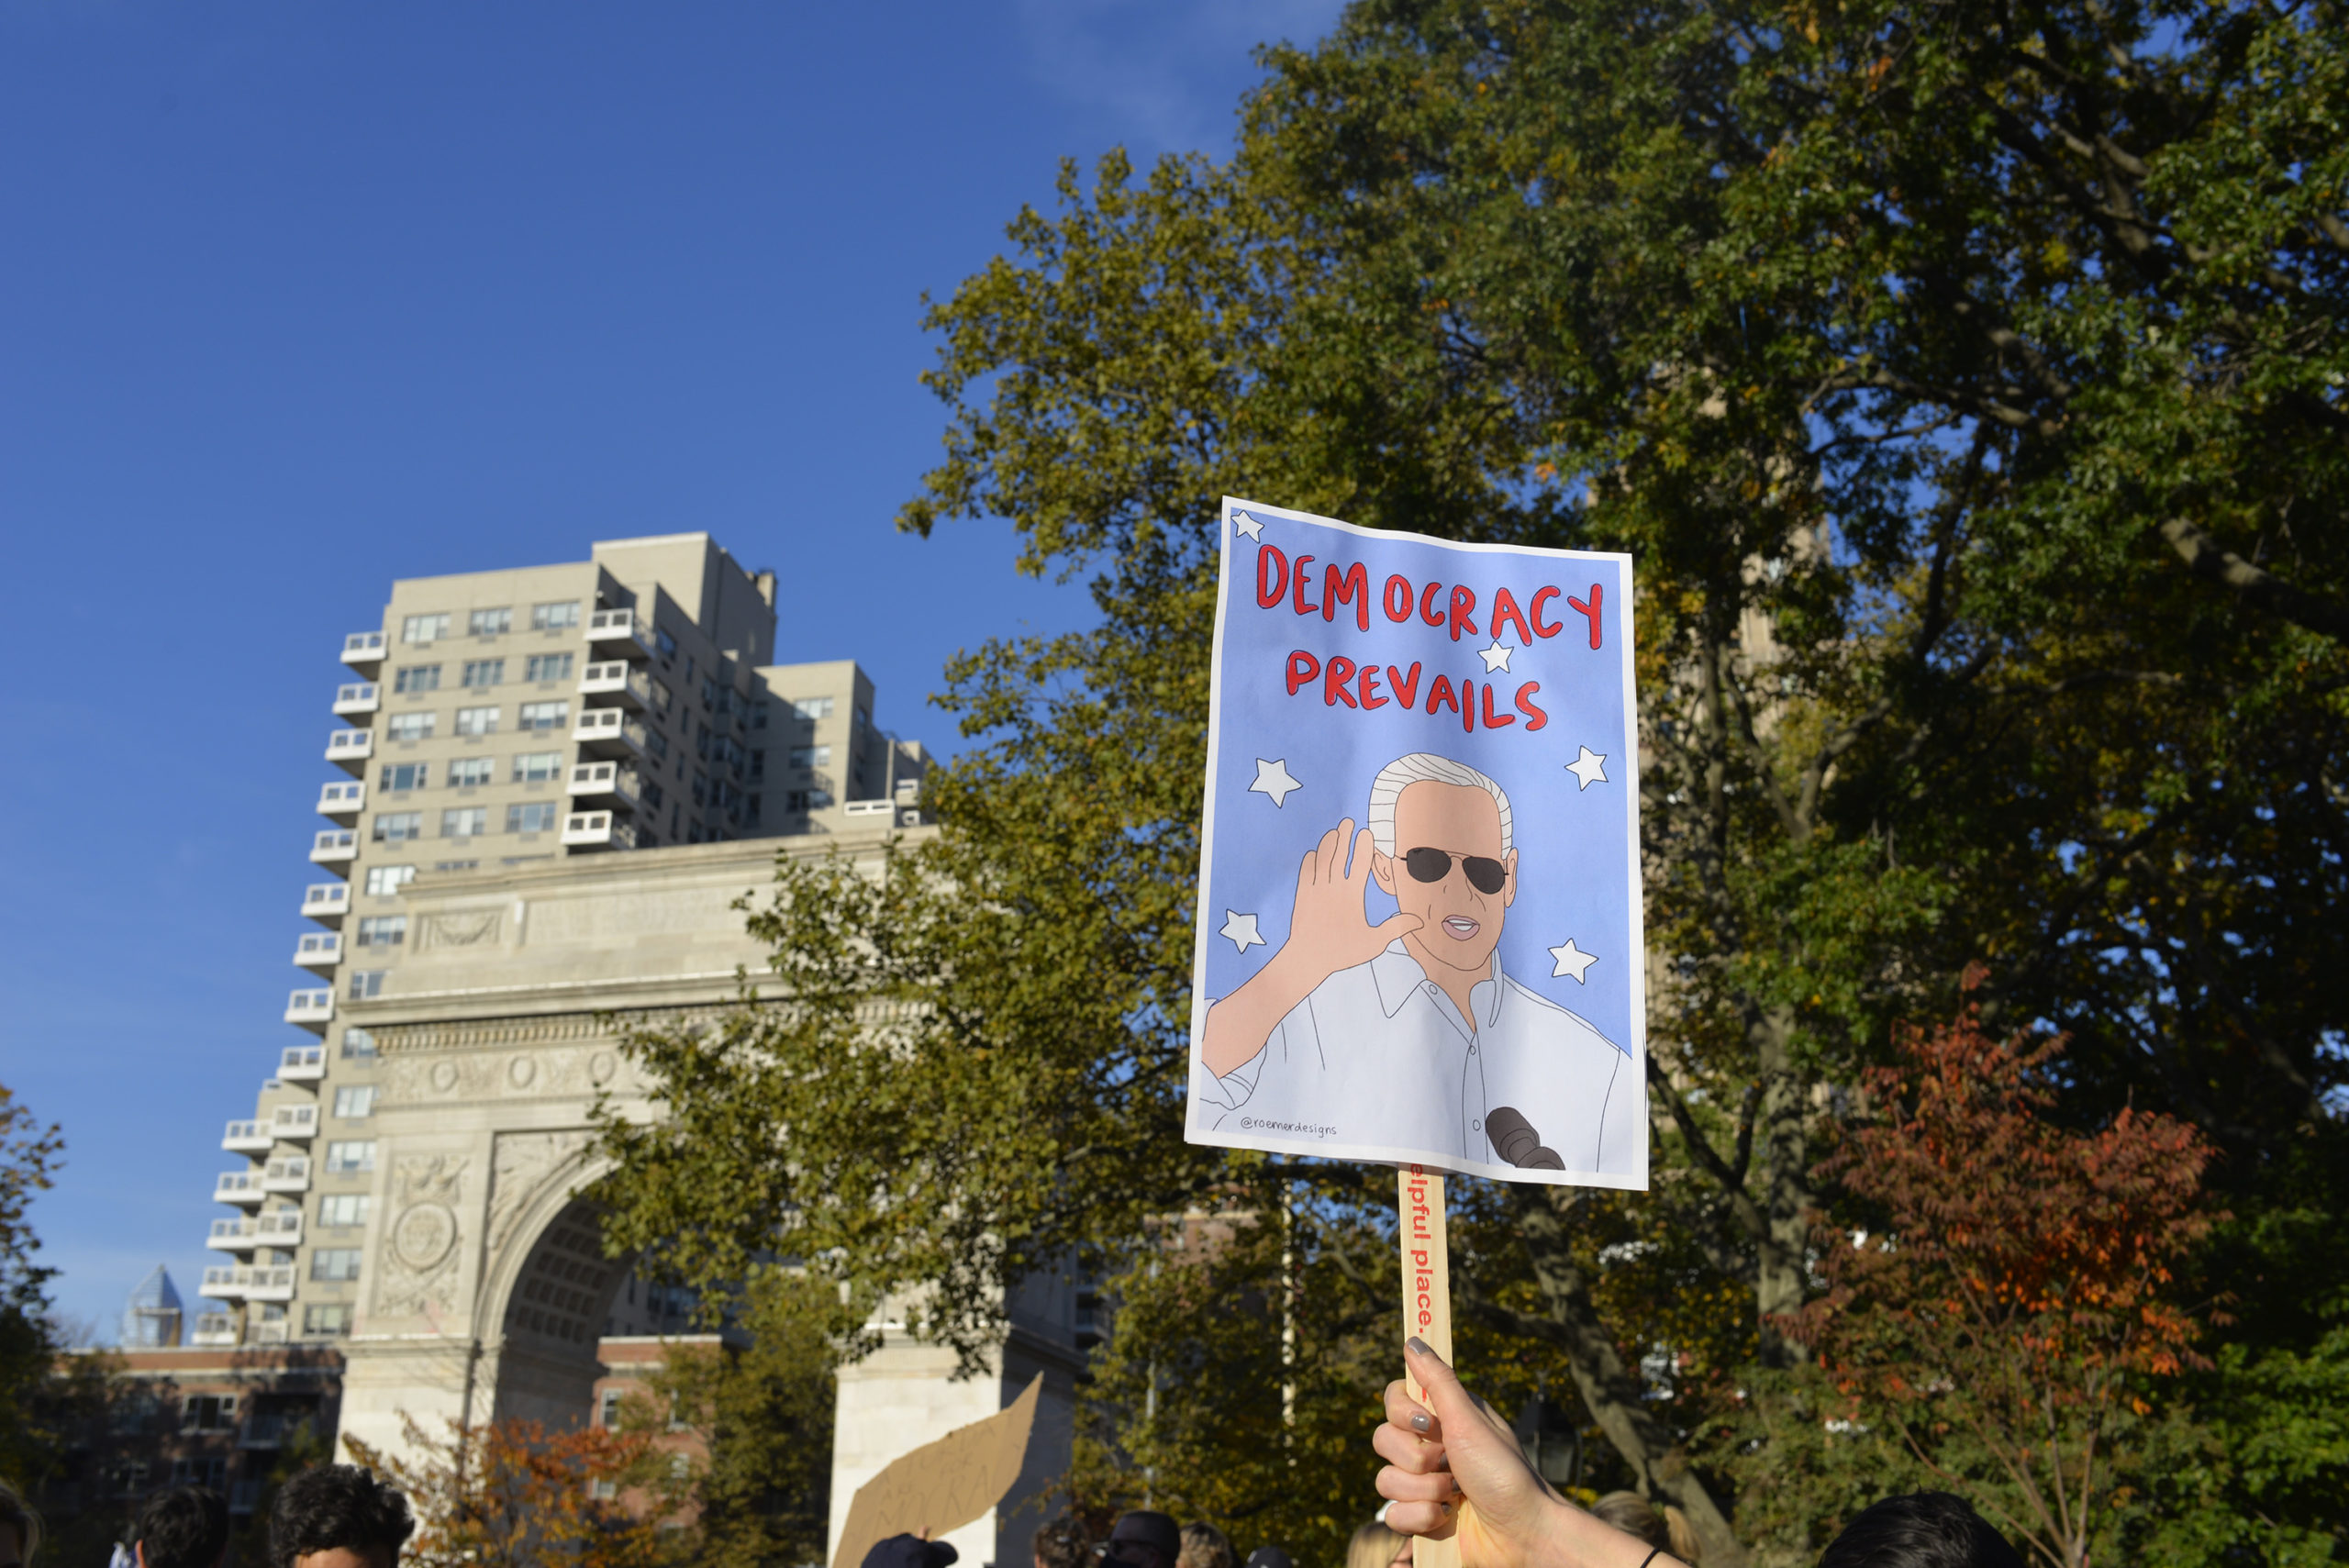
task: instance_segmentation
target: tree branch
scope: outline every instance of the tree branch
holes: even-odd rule
[[[2288,620],[2338,641],[2349,642],[2349,609],[2334,600],[2299,589],[2229,550],[2199,527],[2186,519],[2174,517],[2160,524],[2160,533],[2193,573],[2207,582],[2233,590],[2255,609]]]

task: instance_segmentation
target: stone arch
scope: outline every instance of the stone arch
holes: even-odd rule
[[[601,1249],[601,1207],[584,1193],[611,1167],[591,1154],[587,1129],[502,1133],[495,1139],[484,1268],[474,1304],[473,1332],[491,1362],[484,1402],[491,1418],[534,1418],[557,1429],[585,1422],[592,1408],[594,1385],[603,1371],[596,1351],[614,1297],[634,1267],[634,1257],[607,1258]]]

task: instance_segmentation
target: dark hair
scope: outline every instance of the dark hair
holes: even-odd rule
[[[1033,1538],[1033,1554],[1043,1568],[1080,1568],[1090,1554],[1092,1543],[1089,1533],[1073,1514],[1064,1513],[1039,1527]]]
[[[185,1485],[161,1490],[150,1497],[138,1517],[133,1540],[142,1550],[145,1568],[217,1568],[231,1533],[228,1513],[224,1498],[207,1486]]]
[[[17,1549],[22,1561],[29,1565],[42,1540],[42,1526],[39,1513],[25,1503],[19,1495],[4,1481],[0,1481],[0,1529],[6,1529],[15,1537]]]
[[[1661,1551],[1669,1551],[1673,1545],[1666,1521],[1657,1510],[1636,1492],[1618,1491],[1602,1496],[1591,1505],[1588,1511],[1603,1522]]]
[[[1924,1492],[1887,1498],[1862,1511],[1827,1548],[1818,1568],[2026,1568],[2022,1558],[2010,1544],[1962,1497],[1947,1492]]]
[[[357,1465],[326,1464],[305,1470],[284,1484],[276,1496],[269,1529],[272,1568],[292,1568],[299,1557],[340,1547],[360,1553],[373,1548],[390,1548],[395,1558],[415,1528],[405,1496]]]

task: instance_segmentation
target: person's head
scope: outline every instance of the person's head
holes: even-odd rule
[[[1180,1530],[1172,1516],[1153,1511],[1132,1511],[1120,1516],[1112,1529],[1103,1554],[1108,1568],[1175,1568],[1183,1547]]]
[[[950,1568],[959,1559],[959,1551],[952,1543],[941,1540],[930,1540],[910,1533],[900,1533],[875,1543],[867,1551],[860,1568]]]
[[[2024,1568],[2024,1559],[1962,1497],[1946,1492],[1924,1492],[1887,1498],[1860,1512],[1827,1548],[1818,1568]]]
[[[285,1483],[277,1494],[269,1527],[271,1568],[395,1568],[401,1549],[415,1527],[405,1496],[357,1465],[326,1464],[303,1471]]]
[[[1615,1529],[1638,1539],[1651,1547],[1669,1551],[1672,1543],[1664,1518],[1646,1500],[1632,1491],[1617,1491],[1599,1497],[1588,1509],[1592,1515]]]
[[[1382,1520],[1373,1520],[1357,1529],[1349,1541],[1345,1568],[1393,1568],[1397,1562],[1408,1564],[1411,1560],[1411,1540],[1388,1528]]]
[[[41,1540],[41,1523],[39,1516],[6,1483],[0,1483],[0,1568],[28,1568]]]
[[[1293,1568],[1293,1562],[1288,1553],[1283,1549],[1274,1545],[1266,1544],[1259,1546],[1251,1552],[1243,1568]]]
[[[1511,813],[1507,795],[1494,780],[1472,767],[1430,753],[1413,753],[1386,765],[1373,782],[1365,819],[1375,849],[1371,873],[1380,888],[1396,896],[1400,911],[1422,920],[1414,945],[1440,963],[1481,974],[1487,971],[1518,886]]]
[[[1082,1568],[1091,1551],[1090,1539],[1080,1522],[1073,1514],[1063,1514],[1039,1527],[1033,1538],[1034,1568]]]
[[[189,1485],[165,1489],[151,1496],[142,1508],[134,1528],[134,1552],[139,1568],[217,1568],[226,1551],[231,1529],[226,1502],[211,1488]]]
[[[1180,1533],[1181,1545],[1177,1560],[1178,1568],[1238,1568],[1237,1558],[1230,1542],[1221,1530],[1205,1522],[1195,1522],[1182,1527]]]

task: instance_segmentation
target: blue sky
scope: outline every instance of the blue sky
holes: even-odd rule
[[[68,1137],[68,1167],[34,1212],[61,1311],[110,1327],[129,1287],[161,1261],[193,1296],[223,1121],[245,1115],[279,1047],[307,1039],[275,1019],[299,973],[288,963],[341,634],[374,624],[392,578],[584,558],[593,539],[700,528],[783,577],[778,660],[857,657],[878,683],[882,724],[952,750],[943,718],[922,705],[948,656],[991,635],[1080,620],[1082,591],[1018,578],[1001,524],[957,525],[929,542],[895,535],[889,519],[938,451],[943,411],[914,379],[931,358],[919,306],[986,261],[1020,203],[1048,204],[1060,156],[1227,148],[1256,42],[1319,36],[1335,0],[1010,0],[899,7],[79,3],[29,0],[0,11],[0,539],[17,587],[0,705],[14,765],[0,769],[0,1081]],[[904,596],[885,624],[835,584],[881,576]]]

